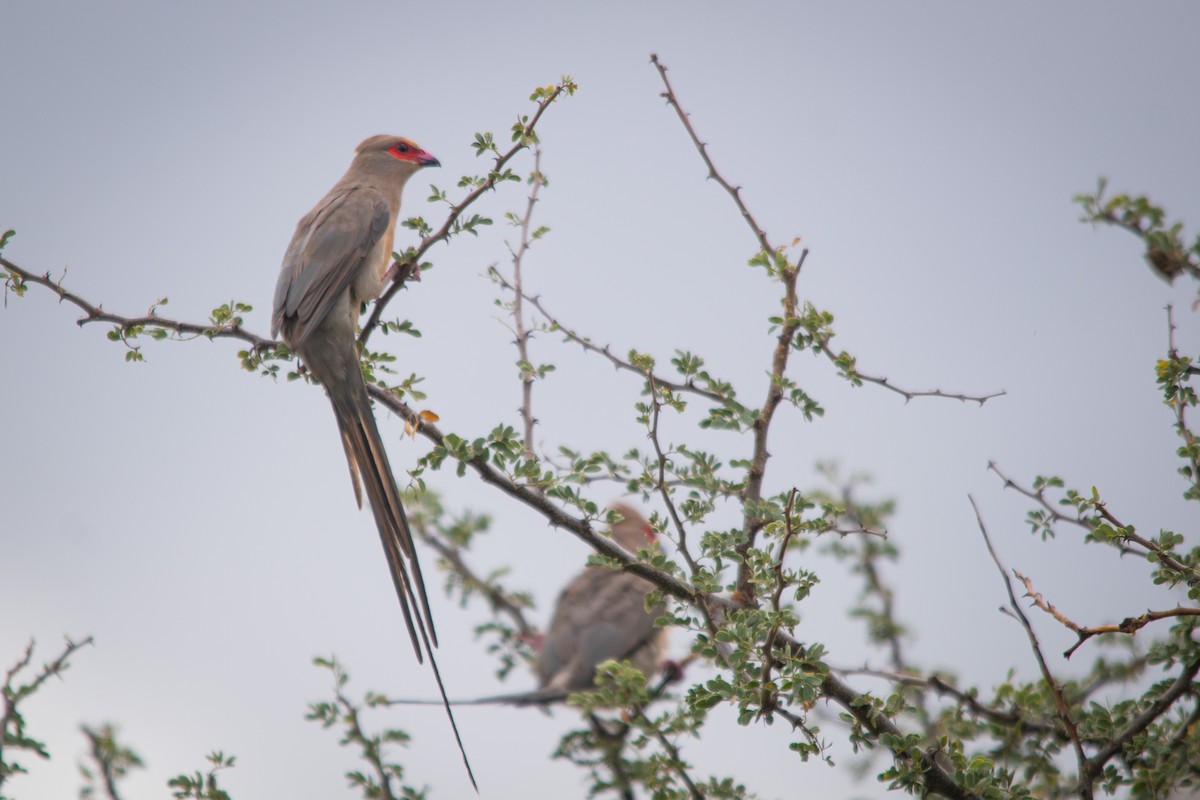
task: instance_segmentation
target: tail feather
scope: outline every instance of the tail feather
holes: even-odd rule
[[[478,789],[446,692],[433,651],[438,642],[421,568],[415,552],[409,526],[364,384],[358,384],[347,391],[330,394],[354,484],[355,492],[361,508],[360,477],[377,525],[393,582],[418,662],[424,663],[424,654],[428,655],[440,695],[472,786]]]
[[[385,704],[390,706],[395,705],[443,705],[447,703],[452,706],[483,705],[510,705],[514,706],[547,705],[564,701],[570,694],[567,690],[543,688],[525,692],[502,695],[496,695],[479,698],[460,700],[446,700],[444,694],[440,700],[416,699],[389,699]]]

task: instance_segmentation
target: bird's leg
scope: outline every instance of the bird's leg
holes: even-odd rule
[[[676,683],[683,679],[685,672],[686,663],[668,658],[661,661],[660,670],[665,683]]]
[[[389,267],[385,270],[383,277],[383,283],[386,284],[394,280],[399,276],[399,280],[406,281],[420,282],[421,278],[420,265],[412,262],[407,262],[393,261]]]
[[[540,631],[534,631],[530,633],[522,633],[517,636],[517,640],[526,645],[536,653],[540,653],[544,645],[545,635]]]

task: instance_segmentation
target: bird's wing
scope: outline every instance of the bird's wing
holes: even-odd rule
[[[561,594],[538,664],[539,677],[544,685],[552,684],[572,690],[586,689],[592,685],[595,667],[607,659],[632,659],[639,649],[653,641],[659,632],[654,625],[655,615],[645,610],[645,595],[653,587],[641,578],[600,567],[590,567],[574,579]],[[562,675],[563,670],[569,670],[569,674]]]
[[[292,348],[297,349],[328,313],[339,296],[352,284],[390,225],[392,209],[379,193],[366,188],[352,188],[332,194],[301,220],[285,255],[275,293],[273,331],[283,330]]]

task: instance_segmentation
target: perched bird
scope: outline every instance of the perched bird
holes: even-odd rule
[[[346,455],[356,500],[361,508],[363,487],[367,495],[418,662],[428,653],[443,701],[445,694],[432,649],[438,643],[424,582],[398,489],[375,420],[361,369],[356,340],[361,305],[380,296],[388,273],[402,191],[408,179],[420,168],[440,165],[439,161],[412,141],[397,136],[377,135],[362,141],[346,173],[298,224],[284,257],[275,291],[272,333],[279,334],[325,388],[332,405]],[[462,746],[448,703],[446,707],[460,750]]]
[[[664,610],[662,605],[645,610],[646,594],[655,588],[649,581],[627,572],[602,566],[588,566],[574,577],[560,593],[548,631],[534,646],[539,651],[535,666],[540,688],[531,691],[466,700],[452,701],[452,705],[546,705],[564,700],[571,693],[593,688],[596,667],[606,660],[628,660],[649,677],[662,665],[667,646],[668,630],[654,626],[654,620]],[[610,507],[623,517],[610,528],[610,536],[631,554],[646,546],[656,546],[654,528],[635,510],[624,503],[615,503]],[[426,705],[436,701],[413,699],[390,699],[388,705]],[[677,678],[679,666],[665,662]]]
[[[654,626],[654,620],[663,610],[662,606],[645,610],[646,594],[655,588],[649,581],[630,573],[601,566],[588,566],[571,580],[561,593],[536,663],[536,670],[543,696],[560,695],[592,688],[596,666],[609,659],[627,660],[649,677],[656,672],[666,653],[668,630]],[[611,507],[624,518],[611,526],[612,539],[632,553],[655,542],[655,533],[648,521],[628,505],[617,503]]]

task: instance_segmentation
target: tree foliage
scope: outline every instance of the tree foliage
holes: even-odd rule
[[[587,772],[593,797],[740,798],[755,796],[747,776],[708,775],[688,758],[688,742],[703,736],[712,708],[733,707],[740,725],[776,725],[779,745],[801,759],[829,759],[830,740],[846,739],[884,787],[913,794],[959,798],[1094,797],[1098,792],[1157,798],[1191,785],[1199,774],[1200,650],[1193,635],[1200,602],[1200,550],[1173,530],[1150,534],[1109,507],[1099,489],[1072,489],[1058,476],[1010,477],[992,464],[997,479],[1029,499],[1029,530],[1043,539],[1077,531],[1080,546],[1097,545],[1150,562],[1154,584],[1184,590],[1188,604],[1145,611],[1111,624],[1080,624],[1064,614],[1025,576],[995,559],[1008,611],[1026,631],[1039,674],[986,687],[922,668],[905,653],[910,626],[898,617],[883,566],[901,557],[885,530],[893,503],[861,498],[862,482],[825,465],[821,486],[796,487],[771,470],[769,441],[781,413],[818,421],[825,409],[793,378],[792,356],[812,352],[850,384],[936,402],[953,399],[981,404],[996,396],[905,388],[860,369],[856,356],[835,346],[834,315],[802,297],[799,285],[808,250],[772,240],[711,158],[657,58],[651,59],[705,174],[725,191],[754,242],[747,264],[777,292],[778,308],[763,310],[769,337],[746,331],[747,347],[762,347],[772,364],[770,381],[761,397],[710,370],[702,354],[681,349],[665,364],[638,348],[618,353],[560,319],[528,288],[521,269],[532,248],[552,231],[534,221],[536,204],[549,179],[541,170],[538,120],[577,88],[569,78],[531,93],[532,110],[512,123],[507,143],[491,132],[476,133],[469,145],[487,167],[459,179],[453,189],[431,186],[430,201],[446,206],[444,221],[408,217],[403,226],[421,236],[419,244],[396,254],[396,278],[363,320],[362,368],[375,401],[408,421],[408,431],[428,442],[407,497],[414,529],[444,564],[450,589],[465,603],[483,603],[491,615],[475,632],[501,678],[531,660],[536,628],[528,619],[532,597],[510,583],[504,567],[472,564],[472,543],[489,528],[486,515],[448,509],[424,484],[430,472],[469,474],[498,490],[497,501],[523,503],[592,546],[592,563],[634,572],[656,585],[647,604],[667,603],[658,624],[683,631],[693,659],[710,665],[713,676],[679,686],[612,661],[602,668],[595,691],[571,696],[579,721],[553,753]],[[420,336],[410,321],[391,317],[388,304],[405,282],[431,267],[429,248],[494,224],[471,208],[485,192],[526,190],[525,202],[504,217],[514,234],[507,265],[490,270],[515,336],[522,403],[519,423],[502,420],[482,436],[441,430],[434,415],[419,410],[421,376],[397,374],[387,349],[375,350],[375,333]],[[550,334],[643,381],[630,420],[645,431],[648,445],[622,453],[578,450],[568,441],[539,453],[533,435],[537,386],[553,377],[554,362],[537,360],[529,344],[534,333]],[[132,362],[143,361],[146,340],[235,339],[242,368],[269,378],[307,379],[285,345],[245,330],[246,302],[230,301],[198,324],[161,316],[164,297],[141,316],[120,316],[74,294],[60,282],[1,259],[6,302],[45,288],[84,311],[80,324],[99,322]],[[366,798],[424,798],[438,788],[408,786],[399,756],[409,736],[386,723],[375,733],[367,721],[386,717],[391,699],[369,691],[360,703],[347,694],[348,671],[332,656],[315,662],[334,676],[333,697],[310,705],[309,720],[340,733],[339,745],[356,748],[364,766],[345,777]],[[797,615],[820,578],[798,556],[816,546],[848,565],[861,582],[859,600],[846,614],[866,623],[867,637],[886,654],[887,664],[851,672],[828,663],[822,643],[800,638]],[[1200,240],[1187,248],[1181,228],[1145,197],[1107,196],[1103,181],[1096,194],[1077,197],[1088,221],[1118,225],[1142,239],[1153,268],[1166,278],[1200,277]],[[6,674],[0,750],[0,792],[25,770],[25,754],[47,755],[27,730],[21,704],[67,665],[85,639],[28,679],[33,644]],[[1196,401],[1194,357],[1177,351],[1170,321],[1168,343],[1155,373],[1180,441],[1176,454],[1187,500],[1200,501],[1200,447],[1190,425]],[[609,514],[596,502],[597,488],[615,485],[654,508],[653,525],[673,545],[665,552],[627,553],[599,533]],[[108,727],[88,729],[92,763],[84,768],[84,796],[118,798],[118,781],[141,761]],[[1095,655],[1088,673],[1067,680],[1053,674],[1032,620],[1065,626]],[[207,769],[179,775],[168,783],[175,797],[228,798],[217,773],[234,766],[234,757],[213,752]],[[741,510],[736,526],[717,526],[713,511],[731,503]],[[822,724],[813,710],[820,703],[840,708],[836,724]],[[740,443],[735,458],[713,442],[732,433]],[[992,548],[984,519],[978,518],[982,545]],[[1101,692],[1122,694],[1118,702],[1097,702]],[[889,688],[866,692],[861,681]]]

